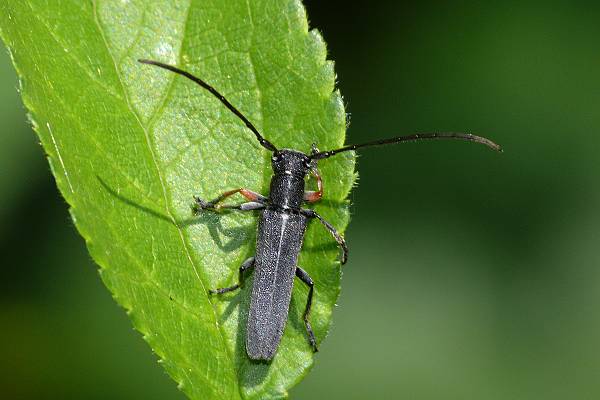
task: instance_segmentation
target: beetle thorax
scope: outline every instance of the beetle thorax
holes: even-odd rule
[[[272,178],[269,199],[270,205],[280,208],[286,209],[297,210],[301,205],[303,200],[305,183],[305,178],[310,169],[310,158],[303,153],[294,150],[284,149],[273,153],[272,160],[272,165],[274,173]]]

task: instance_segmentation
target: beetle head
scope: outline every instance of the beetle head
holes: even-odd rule
[[[276,174],[285,174],[298,176],[303,178],[308,172],[311,166],[311,159],[305,154],[296,150],[286,149],[274,151],[271,159],[272,161],[272,168]]]

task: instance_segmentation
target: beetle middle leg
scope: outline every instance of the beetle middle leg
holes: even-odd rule
[[[243,262],[239,269],[239,274],[238,283],[230,287],[214,289],[209,290],[209,294],[221,294],[233,291],[238,289],[243,286],[244,280],[244,275],[245,271],[251,270],[254,266],[255,262],[255,257],[251,257]]]
[[[314,351],[317,352],[318,350],[313,330],[309,320],[312,302],[314,290],[314,282],[307,273],[307,272],[300,268],[301,267],[296,267],[295,273],[298,278],[302,281],[309,287],[309,291],[308,296],[306,307],[303,316],[303,318],[307,332],[310,344]]]
[[[345,264],[347,260],[348,256],[348,248],[344,239],[331,224],[327,221],[315,211],[310,209],[301,209],[300,212],[304,215],[309,218],[315,218],[319,220],[323,225],[331,234],[342,249],[342,253],[341,264]]]
[[[241,208],[237,208],[237,206],[223,206],[218,204],[227,198],[237,193],[239,193],[252,203],[256,203],[265,204],[268,199],[264,196],[248,189],[242,188],[235,189],[225,192],[216,198],[210,201],[205,201],[195,195],[194,198],[195,202],[198,209],[209,210],[215,210],[231,208],[244,210]]]

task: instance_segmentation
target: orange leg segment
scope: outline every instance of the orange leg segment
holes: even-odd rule
[[[219,203],[231,196],[238,193],[245,197],[249,201],[254,203],[265,204],[268,199],[260,194],[245,188],[239,188],[225,192],[218,197],[211,201],[207,202],[195,196],[195,200],[198,206],[202,209],[213,209],[217,210],[223,208],[229,208],[231,207],[219,205]]]
[[[306,191],[304,194],[304,201],[311,203],[318,201],[322,198],[323,194],[323,186],[322,179],[317,168],[311,168],[311,173],[316,179],[317,187],[318,191]]]

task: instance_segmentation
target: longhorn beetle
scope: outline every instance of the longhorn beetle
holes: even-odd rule
[[[291,149],[278,149],[260,133],[250,121],[222,95],[214,88],[202,80],[179,68],[156,61],[140,59],[140,63],[152,65],[168,70],[192,80],[217,98],[252,131],[261,145],[272,153],[273,174],[268,197],[244,188],[227,191],[210,202],[194,196],[196,214],[202,210],[217,211],[223,209],[243,211],[260,211],[255,256],[247,259],[240,267],[238,283],[232,286],[210,290],[209,294],[221,294],[233,291],[242,286],[246,272],[255,269],[255,275],[247,324],[246,347],[248,356],[254,360],[270,360],[274,357],[283,333],[287,319],[294,278],[295,275],[309,287],[308,298],[303,318],[311,347],[317,352],[317,343],[309,320],[315,284],[305,270],[296,265],[308,221],[316,219],[328,230],[342,250],[341,264],[346,264],[348,249],[343,238],[332,225],[313,210],[300,207],[305,203],[313,203],[321,199],[323,192],[322,180],[317,167],[318,161],[340,153],[366,147],[429,139],[453,139],[476,142],[501,152],[500,146],[486,138],[470,134],[449,132],[441,133],[423,133],[378,140],[327,151],[319,151],[313,143],[310,155]],[[237,193],[249,201],[238,205],[221,205],[222,200]],[[305,179],[309,173],[316,179],[318,191],[305,191]]]

